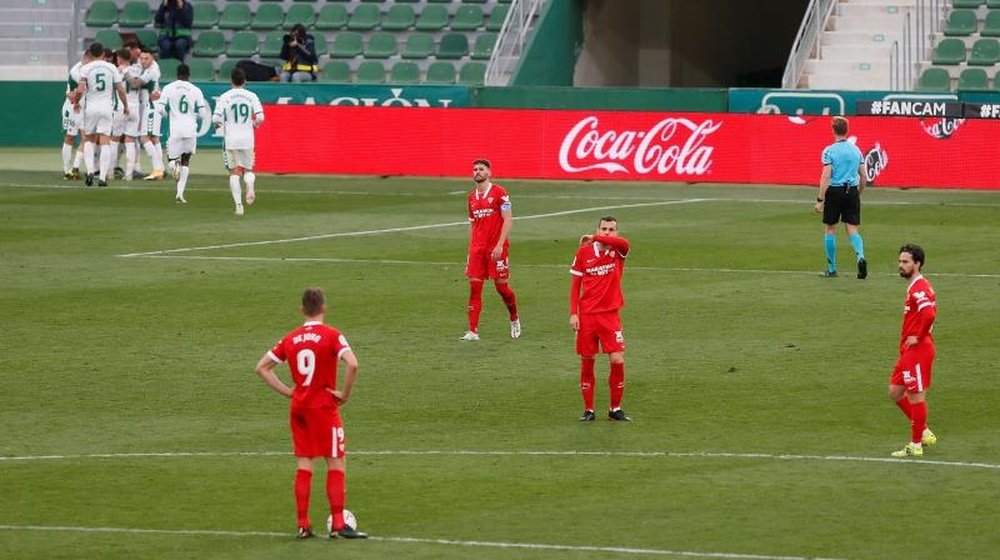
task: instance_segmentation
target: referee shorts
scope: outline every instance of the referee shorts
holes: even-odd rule
[[[861,225],[861,205],[859,189],[855,187],[831,187],[826,190],[823,214],[823,223],[827,225],[834,225],[841,221],[851,225]]]

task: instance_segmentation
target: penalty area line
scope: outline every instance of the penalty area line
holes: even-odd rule
[[[344,237],[352,237],[433,229],[468,225],[468,220],[461,221],[356,231],[334,233],[279,239],[188,247],[122,254],[115,256],[123,258],[129,258],[231,248],[271,245]],[[598,211],[646,207],[675,205],[702,202],[709,200],[701,198],[675,200],[599,206],[523,216],[515,216],[513,220],[526,220],[547,218]]]
[[[737,553],[687,551],[625,547],[616,547],[487,541],[381,536],[370,536],[370,541],[410,544],[422,544],[487,548],[542,550],[580,552],[596,552],[613,554],[672,556],[694,558],[712,558],[746,560],[804,560],[814,557]],[[151,529],[116,527],[48,526],[36,525],[0,525],[0,530],[11,531],[67,532],[148,535],[226,537],[263,537],[292,539],[292,534],[272,531],[255,531],[159,529]],[[825,558],[816,560],[836,560]]]

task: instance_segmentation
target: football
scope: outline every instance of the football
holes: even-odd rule
[[[353,529],[357,529],[357,521],[355,515],[350,511],[344,508],[343,515],[345,524]],[[333,532],[333,518],[331,514],[327,520],[327,526],[328,532]]]

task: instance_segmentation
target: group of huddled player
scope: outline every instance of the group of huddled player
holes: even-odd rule
[[[83,165],[85,186],[106,187],[110,177],[117,175],[127,181],[139,178],[152,181],[165,179],[165,167],[176,181],[175,203],[187,203],[184,195],[189,175],[191,158],[196,151],[200,124],[210,121],[224,137],[226,165],[230,172],[229,182],[237,215],[244,215],[242,179],[246,186],[246,204],[254,203],[254,130],[265,120],[259,97],[244,88],[246,77],[241,69],[233,69],[232,88],[220,97],[212,114],[202,91],[189,81],[191,69],[185,64],[178,65],[176,79],[160,89],[160,69],[150,50],[133,41],[115,52],[96,42],[90,45],[79,62],[70,69],[62,115],[65,134],[62,149],[64,180],[78,180]],[[166,167],[160,141],[163,117],[170,119]],[[140,161],[139,144],[151,159],[152,172],[143,178]],[[121,145],[126,159],[124,169],[119,165]],[[75,158],[72,150],[78,135],[81,139]]]

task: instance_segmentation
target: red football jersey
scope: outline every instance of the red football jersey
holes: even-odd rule
[[[577,252],[570,270],[571,274],[582,278],[582,291],[579,302],[579,314],[596,313],[619,310],[625,304],[621,286],[621,280],[628,251],[628,241],[620,237],[617,241],[625,247],[624,252],[613,248],[601,249],[601,243],[595,242],[581,246]]]
[[[936,295],[930,284],[922,275],[918,275],[909,285],[906,296],[901,334],[901,348],[905,348],[905,341],[910,335],[919,337],[918,346],[927,343],[933,344],[933,338],[931,332],[936,315]]]
[[[340,356],[351,349],[345,337],[336,329],[319,322],[307,322],[284,337],[269,351],[269,356],[278,363],[288,361],[294,385],[292,400],[292,406],[312,407],[336,405],[336,401],[328,390],[335,390],[337,386],[337,369]]]
[[[470,193],[468,199],[468,214],[472,229],[470,241],[470,246],[493,249],[499,239],[503,224],[502,211],[511,211],[511,202],[507,192],[500,184],[493,183],[487,188],[486,192],[481,194],[478,189],[473,189]],[[510,243],[505,242],[505,247]]]

